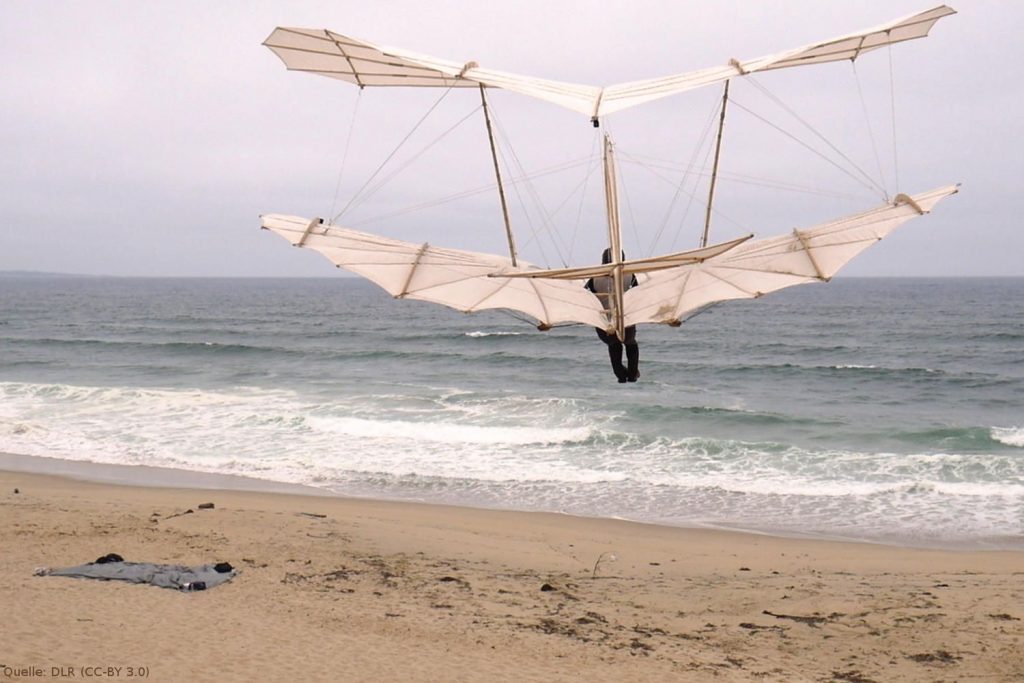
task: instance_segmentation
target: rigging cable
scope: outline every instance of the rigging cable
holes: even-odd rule
[[[634,236],[636,246],[637,250],[641,249],[641,240],[638,232],[637,225],[625,180],[625,174],[620,172],[618,175],[618,181],[622,191]],[[621,165],[617,169],[621,171]]]
[[[637,160],[629,155],[620,155],[623,160],[636,164],[645,169],[655,177],[672,186],[676,185],[675,181],[669,179],[653,170],[652,167]],[[736,227],[747,232],[747,228],[743,224],[727,215],[726,215],[717,208],[713,210],[716,217],[722,218]],[[684,189],[683,192],[687,194],[693,202],[696,198],[696,188],[692,193]],[[675,238],[669,248],[674,249]],[[704,172],[703,176],[709,175]],[[710,151],[706,156],[710,156]],[[676,236],[678,238],[678,230]]]
[[[529,196],[532,200],[542,223],[541,234],[547,234],[562,265],[567,267],[568,263],[559,245],[558,234],[553,228],[552,220],[534,185],[529,181],[530,175],[526,171],[503,127],[500,119],[492,108],[492,118],[499,135],[504,143],[510,157],[525,180],[524,185]],[[540,245],[539,234],[530,225],[536,239],[539,247]],[[525,211],[525,202],[516,190]]]
[[[519,203],[525,221],[531,232],[532,238],[526,241],[521,245],[525,248],[535,240],[546,267],[550,265],[547,255],[541,242],[538,238],[538,233],[536,228],[533,223],[528,207],[519,188],[519,183],[510,185]],[[508,143],[505,137],[497,116],[493,116],[492,120],[500,138],[508,147]],[[503,155],[501,159],[504,164],[509,175],[513,175],[512,174]],[[520,165],[519,170],[521,174],[524,172]]]
[[[493,191],[497,184],[493,182],[487,185],[479,186],[417,204],[411,205],[382,214],[359,220],[353,225],[364,225],[419,211],[480,194]],[[535,173],[531,177],[539,177],[553,174],[568,170],[589,162],[585,159],[579,159],[547,167]],[[509,179],[506,183],[509,186],[524,180],[522,176]]]
[[[375,194],[396,176],[403,171],[421,156],[438,143],[476,113],[482,107],[479,104],[462,118],[439,135],[383,178],[375,185],[356,200],[350,203],[353,209],[361,205]]]
[[[862,176],[871,186],[866,185],[848,170],[843,168],[837,163],[792,134],[746,107],[738,105],[743,110],[784,134],[827,161],[869,189],[880,192],[883,197],[887,197],[885,188],[881,186],[868,174],[826,137],[787,105],[777,96],[751,76],[745,79],[799,122],[837,154]]]
[[[855,61],[851,60],[851,65],[852,69],[868,132],[880,179],[884,187],[887,186],[886,180],[872,127],[868,110],[861,84]],[[886,193],[886,201],[889,199],[888,193]]]
[[[684,224],[688,216],[693,204],[696,200],[697,180],[695,179],[692,192],[689,193],[689,200],[683,214],[678,223],[669,247],[670,251],[675,249]],[[708,161],[712,153],[713,147],[709,144],[705,154],[701,168],[706,170],[708,165]],[[713,180],[713,171],[711,175],[705,170],[700,175]],[[716,216],[721,213],[713,207],[711,209]],[[708,207],[707,202],[704,207]]]
[[[595,168],[592,164],[592,160],[589,159],[575,163],[570,166],[566,165],[565,169],[572,168],[583,165],[584,163],[588,164],[587,172],[584,176],[555,208],[550,212],[552,217],[558,214],[579,191],[586,186],[589,176],[592,175]],[[536,173],[530,176],[536,178],[543,174]]]
[[[453,85],[447,88],[438,99],[427,111],[378,167],[364,184],[353,196],[342,210],[331,219],[332,224],[339,219],[350,207],[353,203],[366,188],[375,178],[383,168],[437,107],[444,100],[454,87]]]
[[[363,90],[361,87],[357,92],[357,96],[353,108],[348,132],[345,143],[341,165],[338,175],[333,199],[332,200],[330,211],[327,215],[334,215],[334,212],[337,207],[337,202],[346,166],[351,141],[361,100]]]
[[[898,193],[900,186],[896,123],[896,110],[895,97],[894,72],[892,54],[892,45],[890,41],[888,48],[888,59],[889,65],[890,87],[891,120],[892,130],[892,140],[894,171],[896,187]]]
[[[696,158],[708,138],[713,122],[721,107],[721,101],[716,98],[715,105],[709,114],[697,143],[693,150],[688,164],[683,170],[683,174],[678,183],[672,183],[676,189],[670,202],[663,219],[651,242],[646,255],[652,256],[670,219],[680,193],[685,192],[690,200],[687,204],[672,241],[673,246],[677,240],[682,224],[688,215],[694,199],[695,192],[686,192],[684,188],[688,176],[695,165]],[[708,154],[705,153],[705,165]],[[695,177],[694,184],[698,181]]]
[[[866,183],[834,160],[829,158],[813,147],[786,130],[766,119],[740,103],[735,98],[731,101],[735,106],[742,110],[788,137],[833,166],[859,184],[871,191],[879,194],[884,197],[886,191],[878,185],[875,181],[858,168],[856,169],[869,181]]]
[[[599,158],[597,153],[601,136],[600,131],[595,130],[593,134],[591,150],[588,162],[587,169],[582,182],[582,189],[579,204],[577,208],[576,217],[569,246],[569,258],[572,258],[580,224],[586,196],[586,192],[590,177],[597,167],[596,162]]]
[[[844,199],[860,199],[859,195],[835,191],[776,180],[772,178],[755,176],[733,172],[720,172],[718,178],[732,182],[807,194]],[[691,171],[692,167],[688,168],[676,163],[647,155],[633,154],[629,160],[645,168],[660,180],[673,187],[677,185],[675,181],[655,173],[651,169],[659,168],[667,171],[693,173],[699,177],[710,177],[710,173]],[[647,159],[651,161],[645,163],[642,159]]]

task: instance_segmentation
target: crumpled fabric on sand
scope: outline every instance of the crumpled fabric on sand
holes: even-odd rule
[[[66,568],[46,570],[41,575],[125,581],[133,583],[145,583],[160,587],[186,591],[203,590],[215,587],[232,579],[237,573],[234,569],[224,572],[217,572],[215,564],[207,564],[191,567],[180,565],[128,562],[120,562],[92,563]]]

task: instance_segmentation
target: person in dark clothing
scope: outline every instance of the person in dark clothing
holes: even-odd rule
[[[595,328],[598,336],[607,346],[613,371],[617,378],[619,383],[636,382],[639,376],[639,349],[636,339],[636,326],[632,325],[625,328],[625,341],[619,340],[616,334],[607,332],[599,328]],[[585,287],[595,294],[601,301],[606,310],[610,310],[612,303],[611,293],[614,280],[609,276],[602,276],[589,279]],[[623,282],[623,292],[638,284],[635,275]],[[602,256],[602,264],[611,263],[611,248],[606,248]],[[622,360],[624,348],[627,359],[627,366],[623,367]],[[622,259],[626,259],[623,252]]]

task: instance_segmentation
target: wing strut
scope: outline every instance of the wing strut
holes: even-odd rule
[[[710,182],[709,196],[706,211],[705,222],[700,245],[702,248],[707,246],[712,213],[712,209],[720,157],[722,139],[730,84],[732,80],[726,80],[725,83],[722,101],[712,174]]]
[[[507,202],[503,186],[489,111],[485,93],[485,86],[481,83],[479,87],[486,125],[494,167],[507,237],[512,266],[517,268],[517,250],[511,226]]]
[[[610,137],[606,132],[604,139],[604,152],[603,156],[605,180],[606,204],[608,223],[609,244],[611,252],[611,276],[613,281],[610,296],[610,311],[615,331],[620,341],[625,341],[625,332],[623,300],[623,265],[616,178],[613,147]]]

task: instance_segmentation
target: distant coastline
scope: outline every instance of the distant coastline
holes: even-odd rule
[[[45,271],[11,270],[0,270],[0,279],[105,279],[170,280],[175,279],[188,280],[212,279],[223,280],[273,280],[277,279],[298,280],[321,279],[325,280],[336,279],[363,279],[356,275],[339,270],[335,273],[311,275],[219,275],[197,274],[161,275],[131,275],[68,273]]]
[[[42,271],[14,270],[0,270],[0,278],[54,278],[85,278],[108,277],[117,277],[115,276],[93,275],[74,273],[65,273]]]
[[[131,275],[68,273],[47,271],[15,270],[0,270],[0,279],[73,279],[77,278],[100,279],[104,278],[115,279],[177,279],[268,280],[281,279],[292,280],[315,279],[362,279],[356,275],[337,269],[337,273],[309,275],[219,275],[197,274],[161,275]],[[1011,275],[840,275],[836,276],[835,280],[983,280],[1024,279],[1024,273]]]

